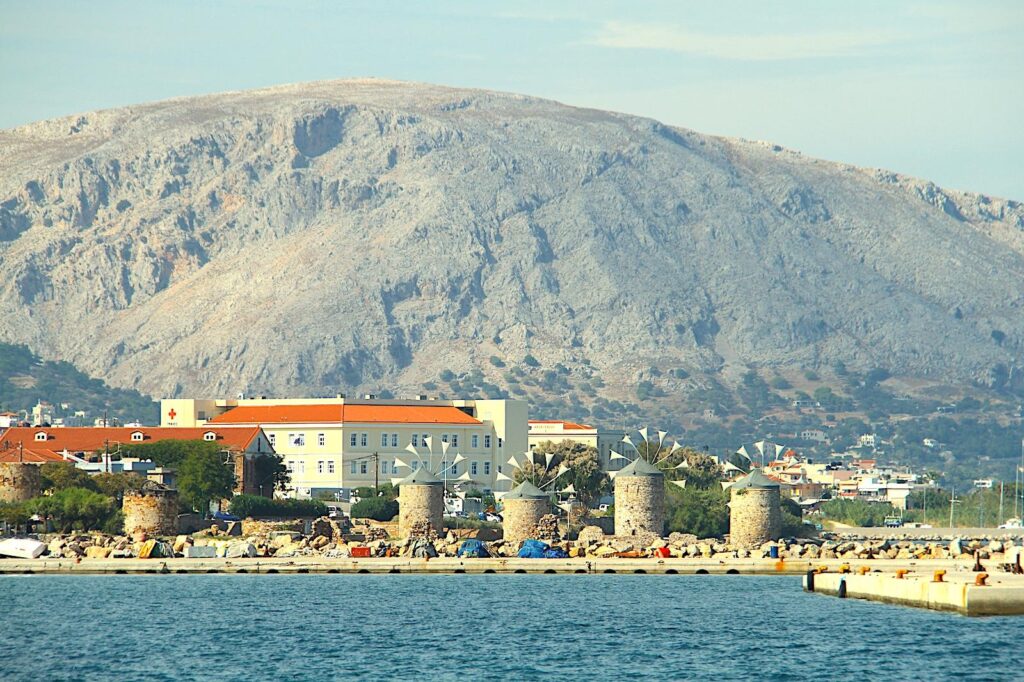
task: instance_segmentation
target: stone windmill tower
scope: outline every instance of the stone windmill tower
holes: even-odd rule
[[[452,466],[466,459],[458,452],[449,460],[448,455],[449,443],[442,441],[439,453],[434,452],[432,436],[423,440],[426,446],[424,453],[411,444],[406,448],[414,457],[411,465],[398,458],[394,461],[396,466],[412,470],[406,477],[392,479],[392,483],[399,487],[399,537],[408,537],[416,530],[421,533],[443,533],[444,499],[448,482],[447,475]],[[467,481],[471,478],[467,471],[461,476],[451,479],[453,481]]]
[[[511,490],[500,496],[503,506],[503,536],[506,542],[514,544],[534,537],[535,529],[542,517],[549,513],[552,494],[561,476],[568,472],[568,468],[559,462],[557,467],[553,466],[553,455],[549,453],[545,454],[543,463],[537,461],[533,452],[527,452],[522,463],[512,456],[509,461],[513,467],[523,472],[523,480]],[[571,485],[557,492],[574,493]],[[500,472],[497,477],[500,480],[513,480]]]
[[[615,536],[629,536],[654,534],[661,538],[664,531],[665,519],[665,475],[661,467],[681,446],[677,441],[666,452],[665,445],[666,431],[658,431],[656,440],[648,435],[648,427],[638,431],[642,438],[643,453],[628,434],[621,441],[632,447],[634,453],[632,457],[613,451],[610,460],[630,460],[622,469],[610,473],[614,482],[615,510]],[[685,481],[672,481],[678,486],[685,487]],[[678,467],[685,468],[685,460]]]

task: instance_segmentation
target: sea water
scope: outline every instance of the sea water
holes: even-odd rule
[[[563,680],[688,679],[855,680],[1020,679],[1024,673],[1024,618],[976,618],[804,593],[797,577],[573,575],[246,575],[60,576],[0,576],[0,680],[290,680],[367,679]]]

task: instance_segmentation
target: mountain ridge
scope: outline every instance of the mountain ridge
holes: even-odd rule
[[[67,358],[90,373],[155,395],[324,392],[380,388],[414,392],[448,367],[465,372],[481,366],[499,389],[512,387],[490,357],[511,365],[530,355],[584,377],[596,373],[621,389],[651,379],[669,392],[688,392],[702,375],[734,378],[750,367],[883,367],[896,373],[1013,388],[1024,329],[1016,280],[1024,273],[1024,208],[1015,201],[949,190],[898,173],[809,158],[776,145],[704,135],[641,117],[574,107],[527,96],[358,78],[169,100],[54,119],[0,132],[0,300],[12,312],[0,326],[0,340],[27,344],[44,356]],[[650,367],[680,368],[689,379],[652,375]]]

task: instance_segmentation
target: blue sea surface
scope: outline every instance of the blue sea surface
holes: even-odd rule
[[[803,593],[797,577],[576,575],[173,575],[145,576],[0,576],[0,680],[374,680],[389,679],[552,680],[681,679],[856,680],[1020,679],[1024,672],[1024,618],[976,618]]]

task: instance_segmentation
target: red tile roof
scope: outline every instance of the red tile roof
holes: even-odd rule
[[[104,428],[82,427],[13,427],[0,434],[0,461],[17,462],[22,454],[26,462],[64,461],[60,453],[66,450],[70,453],[102,451],[106,446],[115,451],[118,443],[127,445],[165,440],[204,440],[204,434],[212,431],[217,435],[216,443],[231,450],[245,450],[261,430],[257,427],[247,428],[183,428],[135,427]],[[133,441],[131,435],[137,432],[143,433],[143,441]],[[46,433],[46,441],[35,439],[38,433]]]
[[[529,420],[529,424],[561,424],[564,430],[594,430],[593,426],[560,420]]]
[[[309,405],[238,406],[210,420],[212,424],[320,423],[397,423],[420,424],[480,424],[481,422],[458,408],[449,406],[371,405]]]

